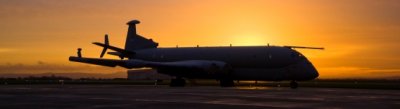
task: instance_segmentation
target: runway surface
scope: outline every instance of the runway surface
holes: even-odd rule
[[[146,86],[124,85],[31,85],[0,85],[0,109],[19,108],[32,108],[36,109],[51,108],[61,108],[100,109],[118,108],[141,109],[151,109],[155,108],[160,109],[222,109],[254,109],[277,108],[332,108],[336,109],[347,108],[380,109],[384,108],[393,109],[400,109],[400,90],[380,90],[358,89],[344,89],[322,88],[308,88],[290,89],[286,87],[276,88],[278,87],[247,87],[225,88],[214,86],[201,86],[195,87],[173,88],[166,86]]]

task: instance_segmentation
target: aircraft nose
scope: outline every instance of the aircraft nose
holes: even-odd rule
[[[313,79],[317,78],[319,75],[318,71],[316,69],[312,63],[310,62],[308,62],[308,67],[307,72],[310,73],[310,77]]]
[[[309,72],[313,74],[311,74],[313,79],[317,78],[318,76],[319,78],[319,73],[318,72],[314,66],[312,66],[311,70]]]
[[[302,62],[304,62],[304,66],[305,70],[304,68],[305,73],[307,76],[306,75],[307,80],[311,80],[317,78],[319,75],[318,71],[316,69],[312,63],[309,61],[307,60]]]
[[[303,72],[299,75],[298,76],[298,80],[312,80],[318,77],[319,75],[318,71],[316,69],[311,62],[307,60],[303,60],[299,65],[302,66],[299,68],[302,68],[301,72]]]

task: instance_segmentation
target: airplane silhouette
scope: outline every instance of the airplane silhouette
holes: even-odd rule
[[[291,88],[298,88],[298,81],[313,80],[319,76],[318,72],[310,61],[303,55],[293,48],[310,49],[323,49],[325,48],[296,46],[270,46],[269,44],[266,46],[234,46],[208,47],[182,47],[164,48],[158,47],[158,43],[137,34],[136,31],[136,24],[141,23],[137,20],[133,20],[127,23],[129,26],[124,49],[109,44],[108,35],[105,35],[105,43],[95,42],[93,44],[103,47],[100,58],[92,58],[82,57],[79,50],[78,56],[70,56],[69,59],[71,61],[98,65],[112,67],[118,66],[130,69],[135,68],[142,68],[144,67],[156,69],[158,73],[167,74],[176,78],[171,79],[170,87],[180,87],[185,86],[186,82],[185,79],[217,79],[222,87],[230,87],[234,86],[234,80],[250,80],[273,81],[280,81],[289,80]],[[108,49],[115,51],[113,52],[107,52],[107,54],[117,56],[121,59],[102,59]]]

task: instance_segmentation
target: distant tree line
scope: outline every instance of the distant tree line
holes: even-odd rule
[[[73,79],[69,77],[61,76],[49,75],[51,76],[36,76],[20,77],[16,77],[12,78],[8,77],[0,77],[0,80],[4,81],[7,80],[128,80],[125,78],[102,78],[88,77],[76,79]]]
[[[36,76],[20,77],[16,77],[12,78],[8,77],[0,77],[0,81],[4,81],[19,80],[57,80],[55,81],[62,80],[127,80],[127,78],[100,78],[90,77],[86,77],[75,79],[69,77],[63,76],[57,76],[53,74],[52,75],[46,76]],[[319,81],[322,82],[400,82],[400,79],[317,79],[315,80],[311,80],[317,82]]]

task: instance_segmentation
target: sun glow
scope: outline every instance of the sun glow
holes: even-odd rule
[[[232,38],[232,43],[233,45],[244,46],[250,46],[267,45],[268,43],[268,39],[265,37],[261,37],[251,36],[243,37],[237,36]]]
[[[320,70],[321,77],[341,77],[345,76],[354,77],[365,74],[365,77],[375,77],[379,74],[385,76],[400,77],[399,66],[400,62],[398,58],[400,54],[396,49],[400,47],[398,34],[400,30],[399,22],[400,16],[396,10],[400,10],[399,1],[393,1],[353,0],[349,1],[325,0],[288,0],[291,2],[284,2],[277,0],[234,0],[201,0],[153,0],[149,1],[141,0],[129,0],[116,2],[112,0],[92,1],[77,1],[34,0],[26,1],[0,1],[0,33],[2,34],[0,42],[0,65],[38,64],[38,62],[81,65],[69,62],[67,56],[76,55],[76,48],[83,48],[82,54],[86,57],[99,57],[102,48],[91,44],[91,42],[103,42],[104,34],[109,34],[111,45],[124,48],[127,28],[126,22],[136,18],[142,22],[138,26],[138,33],[146,38],[150,38],[159,43],[161,47],[178,47],[213,46],[246,46],[271,45],[291,45],[323,47],[327,50],[299,50],[312,61],[315,66]],[[107,54],[105,58],[118,58]],[[355,70],[347,68],[361,68]],[[110,6],[114,8],[105,8]]]

